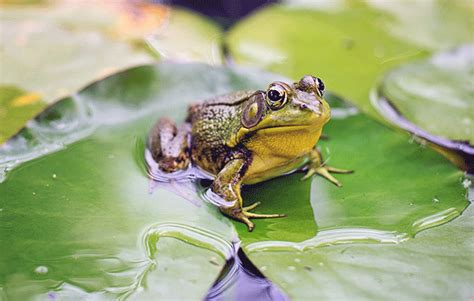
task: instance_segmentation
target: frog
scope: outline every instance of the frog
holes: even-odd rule
[[[327,166],[317,145],[322,133],[323,126],[330,120],[331,112],[329,104],[324,98],[325,86],[321,78],[311,75],[305,75],[298,82],[290,83],[279,81],[270,82],[266,90],[250,90],[238,91],[219,96],[189,105],[186,120],[179,126],[170,119],[165,117],[160,119],[151,130],[148,139],[148,148],[154,161],[162,172],[169,174],[193,168],[203,170],[213,180],[209,188],[212,195],[222,201],[215,203],[223,214],[246,225],[249,232],[254,229],[253,219],[286,217],[285,213],[269,214],[261,214],[252,212],[261,202],[257,202],[245,207],[241,192],[243,186],[255,184],[298,171],[307,171],[301,180],[306,180],[317,174],[339,187],[343,185],[330,173],[348,174],[354,171]]]

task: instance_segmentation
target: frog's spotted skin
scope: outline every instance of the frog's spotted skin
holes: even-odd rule
[[[263,218],[282,217],[284,214],[258,214],[250,212],[258,203],[246,207],[242,207],[241,185],[257,183],[302,168],[308,169],[305,179],[316,173],[321,175],[337,185],[342,185],[329,173],[347,173],[351,171],[324,166],[319,152],[315,147],[324,125],[330,118],[330,109],[323,97],[324,83],[318,78],[307,75],[298,82],[291,85],[283,82],[275,82],[270,84],[266,91],[241,91],[221,96],[190,106],[186,122],[178,128],[168,119],[160,119],[150,134],[148,145],[154,159],[163,172],[172,172],[187,168],[191,163],[216,176],[211,186],[212,192],[224,200],[219,207],[223,213],[246,224],[251,232],[254,227],[251,218]]]

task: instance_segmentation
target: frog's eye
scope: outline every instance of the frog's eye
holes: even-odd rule
[[[315,80],[316,86],[319,92],[320,96],[323,96],[325,90],[325,86],[323,82],[320,78],[315,78]]]
[[[282,107],[286,104],[287,100],[287,93],[285,89],[282,86],[278,85],[274,85],[269,88],[266,94],[266,100],[271,109],[278,109]]]

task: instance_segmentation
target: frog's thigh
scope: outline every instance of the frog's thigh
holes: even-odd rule
[[[159,120],[151,131],[149,137],[148,146],[152,154],[152,156],[162,170],[168,172],[172,172],[181,169],[187,168],[189,164],[189,137],[191,126],[189,123],[184,123],[178,129],[174,122],[166,118],[163,118]]]

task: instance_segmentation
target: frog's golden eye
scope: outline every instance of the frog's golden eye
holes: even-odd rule
[[[278,85],[274,85],[269,88],[266,94],[266,100],[268,105],[273,109],[278,109],[282,107],[286,104],[287,100],[287,93],[285,89],[282,86]]]

